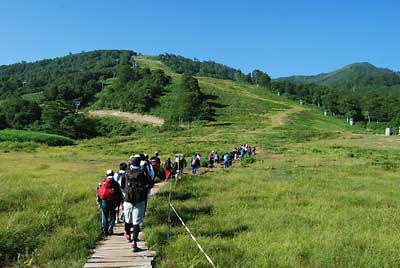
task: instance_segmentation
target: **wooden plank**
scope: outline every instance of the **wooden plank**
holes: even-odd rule
[[[95,252],[103,251],[105,252],[110,251],[110,255],[114,254],[115,251],[127,250],[130,251],[131,249],[131,248],[130,244],[126,244],[126,245],[118,247],[117,246],[113,247],[112,245],[103,245],[96,248],[92,251]],[[145,242],[139,242],[138,245],[140,251],[145,251],[149,249],[145,246]]]
[[[99,263],[118,262],[131,262],[133,261],[139,263],[150,263],[155,259],[151,257],[140,257],[140,258],[131,256],[133,257],[123,257],[115,258],[117,257],[103,258],[93,258],[88,260],[87,263]]]
[[[86,263],[90,264],[97,264],[101,263],[108,264],[118,263],[129,264],[145,264],[147,265],[152,263],[152,260],[150,259],[140,259],[142,260],[134,259],[124,259],[120,260],[116,259],[112,259],[110,260],[104,260],[90,261]]]
[[[144,240],[145,237],[143,232],[139,232],[139,239],[138,246],[141,250],[140,252],[132,253],[131,247],[131,243],[128,242],[123,235],[124,231],[123,223],[118,223],[114,229],[114,235],[105,237],[100,241],[98,243],[96,248],[92,251],[93,253],[91,257],[83,267],[88,268],[151,268],[156,252],[149,250],[145,241]],[[164,183],[164,182],[158,184],[152,189],[151,194],[154,194],[158,192]]]
[[[107,256],[122,257],[141,256],[145,256],[154,257],[156,256],[156,252],[148,250],[140,252],[133,253],[132,251],[128,250],[126,251],[114,251],[112,255],[109,252],[105,251],[101,251],[95,252],[92,256],[92,258],[106,258]]]
[[[149,264],[138,264],[133,262],[129,263],[121,263],[117,262],[115,263],[86,263],[84,267],[85,268],[119,268],[126,267],[145,268],[150,268],[152,267],[151,263]]]

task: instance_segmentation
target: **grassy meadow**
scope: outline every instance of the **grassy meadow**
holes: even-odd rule
[[[400,140],[396,138],[365,134],[361,128],[348,126],[340,120],[323,116],[314,108],[300,106],[268,93],[257,87],[224,80],[198,77],[201,89],[208,95],[215,111],[214,121],[181,126],[180,131],[167,131],[151,126],[137,125],[136,131],[129,136],[78,141],[75,146],[53,147],[33,142],[0,142],[0,253],[0,266],[33,267],[82,267],[100,234],[100,215],[95,202],[95,187],[106,169],[115,168],[135,152],[151,152],[158,150],[163,160],[174,153],[180,152],[189,155],[196,151],[205,158],[210,150],[217,150],[220,154],[244,142],[258,147],[254,163],[235,163],[234,168],[227,170],[217,168],[198,176],[187,175],[173,186],[172,199],[178,211],[218,267],[398,267],[400,261],[399,216],[400,196],[398,190],[400,182],[398,177]],[[176,217],[172,217],[171,240],[167,241],[168,217],[167,197],[169,185],[159,195],[151,199],[144,224],[148,242],[160,254],[155,267],[210,267]],[[168,70],[157,61],[141,56],[139,63]],[[170,105],[168,94],[160,98],[161,108]],[[151,111],[156,115],[163,114],[161,109]]]

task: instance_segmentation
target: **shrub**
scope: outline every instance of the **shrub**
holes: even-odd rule
[[[0,142],[4,141],[19,142],[26,142],[31,141],[33,142],[44,143],[50,146],[56,146],[73,145],[75,144],[74,140],[63,136],[45,133],[32,131],[18,130],[13,130],[8,129],[0,131]]]
[[[114,118],[109,117],[106,117],[102,118],[96,118],[96,129],[99,135],[102,136],[110,137],[117,136],[128,136],[132,134],[132,133],[136,131],[135,127],[133,125],[126,121]]]
[[[255,162],[256,160],[256,159],[250,156],[246,156],[242,158],[241,163],[242,166],[246,166]]]

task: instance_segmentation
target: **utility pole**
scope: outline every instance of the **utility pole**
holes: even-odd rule
[[[79,100],[75,100],[74,103],[76,107],[76,111],[74,112],[78,113],[78,109],[80,105],[81,104]]]

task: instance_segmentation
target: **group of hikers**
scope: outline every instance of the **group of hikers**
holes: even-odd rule
[[[222,162],[223,162],[224,168],[229,168],[232,164],[234,160],[241,159],[245,156],[249,156],[257,154],[256,153],[256,148],[255,146],[251,147],[251,146],[247,144],[243,144],[242,146],[236,147],[232,150],[230,152],[226,152],[221,158],[217,151],[212,151],[210,152],[208,157],[209,161],[209,165],[213,166]]]
[[[124,222],[124,237],[131,243],[132,251],[136,252],[140,251],[137,244],[140,227],[144,217],[151,188],[154,186],[156,177],[163,177],[161,166],[161,160],[157,151],[151,158],[145,154],[139,154],[131,156],[128,163],[120,163],[118,173],[110,169],[106,171],[106,177],[99,183],[96,193],[97,202],[102,211],[102,233],[105,235],[112,235],[115,224],[119,222]],[[223,161],[224,168],[229,168],[232,164],[233,160],[240,159],[245,156],[255,154],[256,148],[248,145],[244,144],[224,154],[221,158],[216,151],[211,151],[209,155],[209,165],[213,166]],[[182,175],[187,163],[184,154],[176,154],[174,159],[168,158],[164,161],[165,182],[174,177],[178,178]],[[196,153],[192,157],[190,163],[192,174],[196,174],[201,164],[201,158],[200,154]]]
[[[154,186],[156,174],[156,164],[153,165],[151,160],[148,159],[148,155],[139,154],[131,156],[128,164],[123,162],[119,166],[119,171],[115,173],[111,170],[106,170],[106,177],[99,184],[97,188],[97,201],[102,211],[102,233],[105,235],[112,235],[115,222],[124,221],[124,236],[131,244],[132,249],[135,253],[140,250],[137,245],[140,226],[143,220],[145,214],[147,203],[151,188]],[[152,159],[158,158],[158,152]],[[121,204],[123,210],[120,217],[120,213]]]

